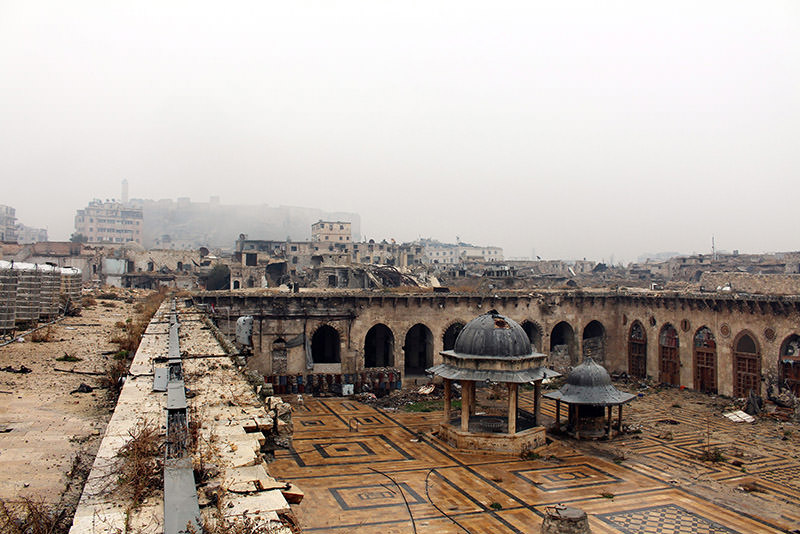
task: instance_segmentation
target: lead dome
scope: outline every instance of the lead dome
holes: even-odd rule
[[[529,355],[533,352],[529,338],[522,327],[516,322],[511,319],[500,314],[494,309],[485,314],[478,316],[467,324],[458,335],[454,347],[454,352],[458,354],[478,356],[508,357],[523,356]]]

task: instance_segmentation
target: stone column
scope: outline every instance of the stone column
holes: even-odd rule
[[[613,406],[608,406],[607,427],[607,435],[610,440],[612,433],[612,420]]]
[[[623,430],[622,424],[622,420],[623,404],[619,404],[618,407],[618,430],[621,435],[622,433],[622,428]]]
[[[466,432],[469,430],[468,423],[469,425],[469,419],[471,408],[471,381],[467,381],[461,380],[462,390],[461,420],[461,431]]]
[[[517,407],[517,394],[518,388],[516,383],[507,383],[508,391],[508,398],[509,402],[508,409],[508,434],[512,435],[516,433]]]
[[[540,426],[541,397],[541,381],[535,381],[534,386],[534,422],[535,426]]]
[[[561,402],[560,400],[556,400],[556,416],[555,414],[556,427],[555,427],[557,431],[560,431],[560,414]]]
[[[476,405],[476,381],[469,381],[470,389],[470,395],[469,414],[474,416]]]
[[[443,417],[443,424],[449,424],[451,416],[451,382],[448,378],[444,378],[444,394]]]

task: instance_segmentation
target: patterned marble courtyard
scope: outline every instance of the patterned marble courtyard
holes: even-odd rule
[[[647,415],[671,428],[666,432],[624,436],[606,444],[586,445],[570,440],[555,440],[538,459],[526,460],[508,456],[453,450],[427,435],[441,414],[390,412],[345,399],[308,399],[294,406],[294,449],[279,452],[270,467],[271,476],[292,481],[305,491],[306,497],[296,511],[304,532],[413,533],[538,533],[548,506],[564,504],[586,510],[594,533],[718,533],[735,534],[786,532],[800,527],[800,516],[792,503],[800,501],[800,463],[772,434],[749,425],[739,427],[721,417],[700,417],[690,409],[678,410],[667,408]],[[723,462],[704,462],[697,458],[711,438],[725,430],[733,430],[734,438],[712,442],[726,456]],[[553,418],[554,407],[546,401],[543,412]],[[607,450],[625,450],[616,460]],[[757,455],[752,452],[754,440],[759,440]],[[530,403],[530,396],[522,395],[521,404]],[[742,485],[757,490],[745,494]]]

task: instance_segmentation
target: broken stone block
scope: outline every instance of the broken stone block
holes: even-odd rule
[[[280,417],[284,416],[288,414],[291,414],[291,406],[290,404],[281,402],[281,403],[276,406],[275,408],[277,416]]]
[[[265,416],[256,418],[255,420],[258,431],[263,432],[267,432],[271,431],[274,425],[273,419],[270,416],[266,415]]]
[[[279,436],[286,436],[292,434],[292,427],[291,423],[288,423],[278,418],[276,430]]]
[[[284,497],[289,504],[300,504],[304,497],[304,492],[292,484],[289,484],[289,488],[281,490],[281,492]]]

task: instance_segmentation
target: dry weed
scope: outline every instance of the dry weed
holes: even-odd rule
[[[162,439],[161,430],[157,422],[141,419],[129,433],[131,439],[121,447],[117,453],[118,462],[116,471],[118,487],[129,496],[133,507],[140,505],[147,497],[163,486],[163,456],[161,450]]]
[[[53,506],[43,501],[26,498],[22,498],[18,501],[8,501],[0,499],[0,532],[11,534],[60,534],[68,531],[67,511],[64,507],[57,511],[53,510]]]
[[[38,343],[49,342],[53,340],[53,334],[52,329],[49,325],[48,327],[37,330],[32,333],[30,337],[30,342]]]

